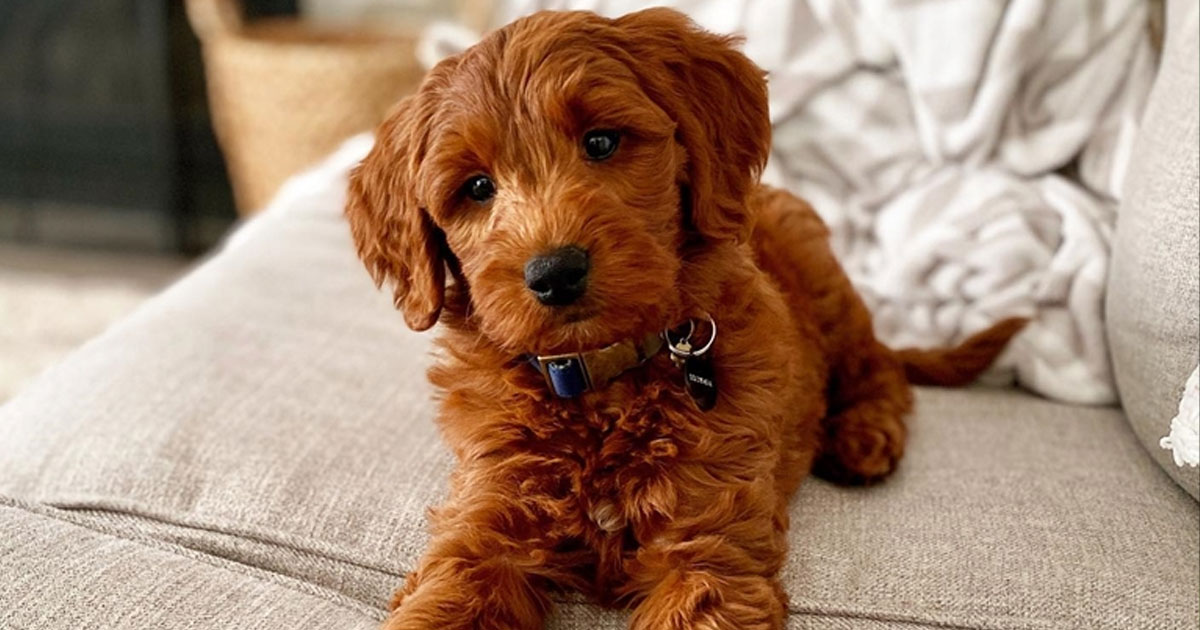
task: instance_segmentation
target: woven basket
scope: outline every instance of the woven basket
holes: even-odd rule
[[[400,97],[415,88],[423,73],[414,56],[415,34],[319,29],[294,19],[273,19],[244,23],[239,0],[186,0],[188,17],[202,44],[213,127],[227,163],[239,212],[245,216],[264,207],[286,178],[323,157],[351,134],[373,128]]]

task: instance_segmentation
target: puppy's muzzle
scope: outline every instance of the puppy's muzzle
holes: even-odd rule
[[[586,251],[576,246],[565,246],[544,254],[536,256],[527,261],[524,268],[524,277],[526,286],[542,304],[549,306],[564,306],[576,302],[586,292],[589,267],[589,258]]]

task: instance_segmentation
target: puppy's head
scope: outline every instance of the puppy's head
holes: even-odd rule
[[[696,249],[742,241],[750,229],[745,200],[757,181],[770,147],[764,74],[725,38],[701,31],[681,13],[654,8],[613,20],[585,12],[539,13],[498,30],[471,49],[434,67],[417,93],[401,102],[377,131],[377,145],[352,175],[347,210],[358,251],[377,283],[394,282],[396,303],[411,328],[422,330],[435,324],[443,307],[448,266],[467,302],[465,313],[488,339],[513,352],[552,352],[593,348],[664,327],[682,305],[680,276]]]

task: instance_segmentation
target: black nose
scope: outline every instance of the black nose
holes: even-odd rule
[[[545,254],[533,257],[525,264],[524,271],[525,284],[543,305],[560,306],[571,304],[580,298],[586,291],[589,263],[587,251],[574,246],[566,246]]]

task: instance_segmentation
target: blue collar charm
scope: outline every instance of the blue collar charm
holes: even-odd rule
[[[552,357],[539,357],[535,359],[549,386],[556,396],[563,398],[573,398],[591,389],[591,385],[585,361],[580,353],[570,355],[564,355]]]

